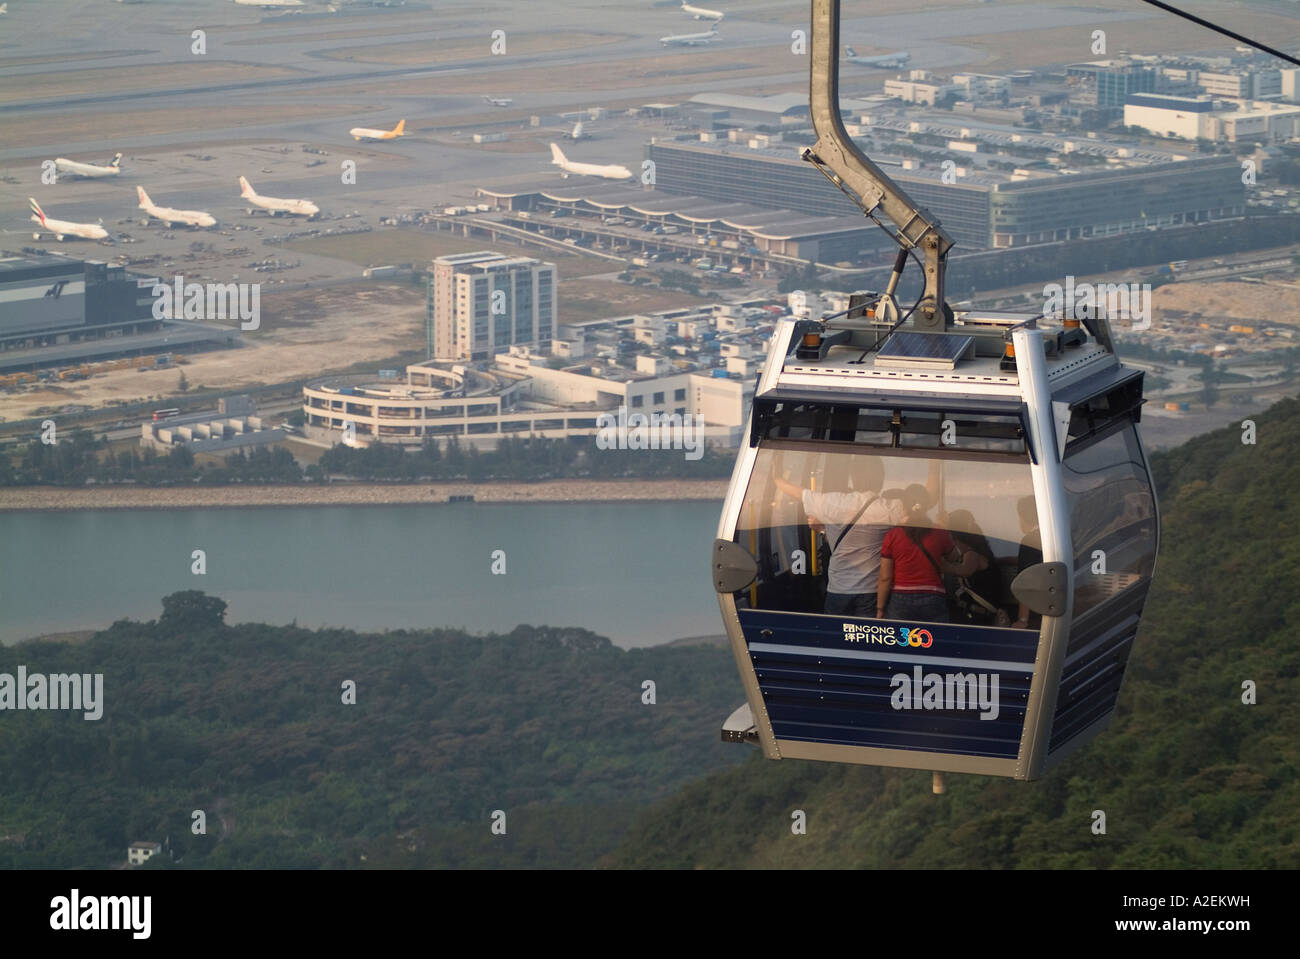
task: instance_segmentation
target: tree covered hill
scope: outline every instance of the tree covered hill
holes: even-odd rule
[[[98,722],[65,712],[0,712],[0,867],[107,867],[122,861],[129,841],[168,839],[173,853],[145,867],[864,867],[1293,868],[1300,865],[1300,502],[1300,402],[1288,401],[1257,417],[1257,443],[1244,446],[1238,428],[1211,434],[1153,459],[1161,494],[1163,541],[1153,591],[1113,725],[1101,737],[1035,783],[953,774],[943,797],[930,795],[928,773],[792,761],[764,762],[752,748],[718,743],[718,723],[742,698],[729,650],[706,645],[624,651],[586,630],[522,626],[508,635],[473,636],[449,629],[376,634],[223,623],[224,602],[192,591],[167,597],[159,621],[118,623],[83,642],[35,642],[0,648],[0,673],[103,672],[105,707]],[[799,808],[807,815],[807,835],[792,836],[790,815]],[[1258,705],[1242,705],[1242,682],[1257,684]],[[190,832],[194,809],[206,813],[206,835]],[[1092,834],[1092,813],[1106,812],[1106,835]],[[491,832],[494,810],[506,812],[506,835]],[[356,682],[356,705],[343,704],[343,683]],[[642,703],[644,680],[655,682],[656,704]]]
[[[450,630],[380,634],[223,623],[223,601],[189,591],[166,597],[161,619],[146,623],[121,621],[81,644],[34,642],[0,648],[0,673],[104,673],[103,718],[89,722],[78,712],[0,712],[0,867],[107,867],[123,860],[130,841],[170,839],[178,867],[508,866],[583,867],[611,849],[641,808],[689,780],[745,758],[718,741],[717,727],[736,699],[729,651],[695,645],[625,651],[586,630],[521,626],[508,635],[473,636]],[[194,810],[205,812],[206,835],[191,833]],[[491,833],[493,811],[505,811],[505,835]],[[645,680],[655,682],[655,704],[643,703]],[[344,681],[355,682],[355,704],[344,704]]]
[[[1256,443],[1244,444],[1241,428],[1223,429],[1153,458],[1162,512],[1162,544],[1152,592],[1113,723],[1100,737],[1035,783],[950,774],[945,795],[931,795],[929,773],[795,761],[765,761],[753,751],[745,764],[700,780],[648,811],[606,865],[623,867],[1028,868],[1297,868],[1300,862],[1300,582],[1300,402],[1288,399],[1256,418]],[[790,814],[800,808],[807,816],[807,835],[793,835]],[[1256,683],[1258,704],[1243,705],[1243,682]],[[1092,834],[1094,809],[1106,813],[1106,835]]]

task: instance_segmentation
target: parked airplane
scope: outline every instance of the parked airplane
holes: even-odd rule
[[[136,186],[139,200],[139,208],[145,211],[149,216],[162,221],[167,227],[171,227],[174,222],[196,227],[210,227],[216,225],[216,219],[210,214],[202,211],[184,210],[157,206],[151,200],[143,187]]]
[[[85,239],[100,240],[108,238],[108,234],[102,225],[78,223],[48,218],[34,198],[29,198],[29,204],[33,212],[31,220],[38,223],[59,241],[63,241],[66,235]],[[39,240],[43,234],[33,233],[33,238]]]
[[[902,67],[910,61],[910,52],[900,51],[884,55],[874,56],[857,56],[852,48],[846,46],[845,50],[847,55],[842,59],[846,62],[862,66],[886,68],[891,67]]]
[[[659,39],[662,46],[672,46],[683,45],[690,46],[707,44],[717,37],[716,24],[710,31],[692,34],[666,36]]]
[[[562,171],[562,176],[566,177],[571,174],[601,177],[615,179],[628,179],[633,175],[629,169],[621,165],[602,165],[570,161],[555,143],[551,143],[552,163],[560,167]]]
[[[401,119],[393,130],[382,130],[366,128],[353,128],[349,133],[358,141],[376,141],[389,140],[404,136],[404,128],[405,120]]]
[[[710,20],[715,22],[719,22],[724,19],[724,13],[719,11],[693,6],[688,3],[682,2],[681,9],[685,12],[694,16],[695,20]]]
[[[589,135],[584,133],[584,127],[582,121],[578,121],[570,132],[566,133],[565,138],[575,141],[581,139],[585,136],[589,138]]]
[[[84,177],[99,177],[119,175],[121,171],[120,166],[123,154],[117,153],[107,165],[103,166],[60,158],[55,159],[55,169],[66,174]]]
[[[5,3],[0,3],[0,15],[6,15],[8,11],[7,10],[7,2]]]
[[[292,215],[298,215],[313,217],[319,213],[319,208],[309,200],[301,199],[283,199],[259,195],[244,176],[240,176],[241,196],[254,206],[267,210],[271,217],[281,212]],[[253,213],[252,206],[247,211]]]
[[[483,99],[491,104],[491,105],[499,107],[508,107],[513,103],[513,99],[503,98],[495,98],[484,94]]]

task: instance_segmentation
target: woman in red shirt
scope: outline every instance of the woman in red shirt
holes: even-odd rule
[[[876,618],[930,622],[949,622],[944,575],[969,576],[987,566],[987,560],[972,549],[963,551],[945,530],[932,528],[928,515],[931,504],[929,494],[924,486],[915,483],[904,492],[903,501],[909,515],[908,524],[891,529],[885,536],[882,546]]]

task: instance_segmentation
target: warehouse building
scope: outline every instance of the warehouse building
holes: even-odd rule
[[[103,358],[238,344],[239,330],[189,322],[157,320],[153,315],[155,278],[127,272],[124,267],[98,261],[47,254],[0,255],[0,371],[54,368]]]

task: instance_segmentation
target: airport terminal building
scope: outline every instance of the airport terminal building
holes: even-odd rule
[[[1004,248],[1096,236],[1245,215],[1245,194],[1237,161],[1231,156],[1192,157],[1161,162],[1108,162],[1082,170],[1018,169],[1011,173],[983,167],[959,158],[946,183],[939,160],[876,160],[918,204],[930,210],[965,251]],[[647,157],[655,162],[657,191],[788,209],[812,216],[860,216],[860,211],[810,164],[800,159],[794,147],[755,149],[731,143],[654,143],[647,146]]]

